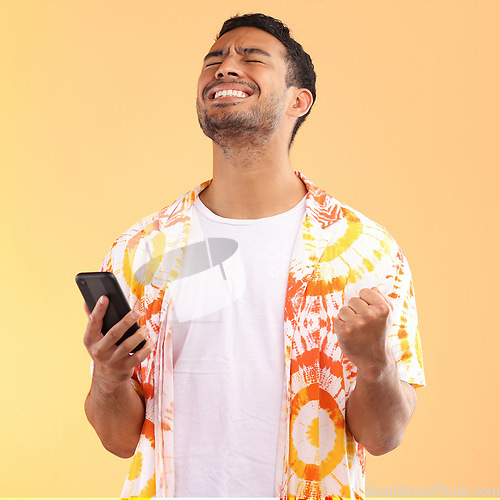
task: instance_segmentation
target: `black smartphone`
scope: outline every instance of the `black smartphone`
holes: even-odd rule
[[[109,298],[109,304],[103,320],[101,333],[105,334],[131,310],[126,298],[114,274],[109,272],[89,272],[85,273],[79,273],[76,277],[76,282],[83,296],[89,311],[93,310],[100,296],[105,295]],[[136,323],[130,327],[116,344],[117,345],[121,344],[125,339],[129,337],[139,329],[139,325]],[[146,344],[144,340],[133,349],[132,353],[137,352]]]

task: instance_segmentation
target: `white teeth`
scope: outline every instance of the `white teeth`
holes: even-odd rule
[[[230,90],[225,90],[217,91],[214,95],[214,99],[216,99],[219,97],[225,97],[230,96],[234,97],[245,98],[248,96],[245,92],[237,90],[229,89]]]

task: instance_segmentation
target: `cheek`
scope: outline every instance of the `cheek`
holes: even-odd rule
[[[201,98],[204,88],[208,85],[209,81],[209,78],[205,77],[202,75],[201,75],[198,80],[197,93],[198,98]]]

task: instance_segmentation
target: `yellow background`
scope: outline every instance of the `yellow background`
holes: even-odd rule
[[[316,0],[183,2],[147,1],[2,0],[0,4],[0,65],[1,259],[2,389],[0,474],[1,496],[118,496],[129,464],[105,451],[84,416],[83,403],[89,384],[89,357],[82,343],[86,319],[74,278],[78,272],[96,270],[114,238],[138,219],[162,207],[211,176],[211,145],[198,128],[195,110],[195,88],[202,59],[224,19],[237,13],[261,11],[283,19],[313,58],[318,74],[318,102],[298,135],[292,153],[293,166],[331,194],[386,226],[406,252],[414,275],[428,387],[419,391],[418,407],[401,448],[385,456],[367,459],[367,484],[373,488],[441,486],[452,488],[499,487],[498,370],[500,345],[498,321],[499,245],[498,217],[500,82],[498,65],[500,1],[346,1]]]

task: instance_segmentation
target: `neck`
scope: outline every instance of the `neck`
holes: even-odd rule
[[[200,194],[201,201],[213,212],[222,217],[238,219],[254,219],[276,215],[292,208],[302,199],[307,192],[305,185],[294,173],[290,162],[287,144],[282,141],[280,147],[271,141],[267,144],[259,148],[242,146],[236,148],[222,147],[214,143],[213,158],[213,179],[211,185]]]

